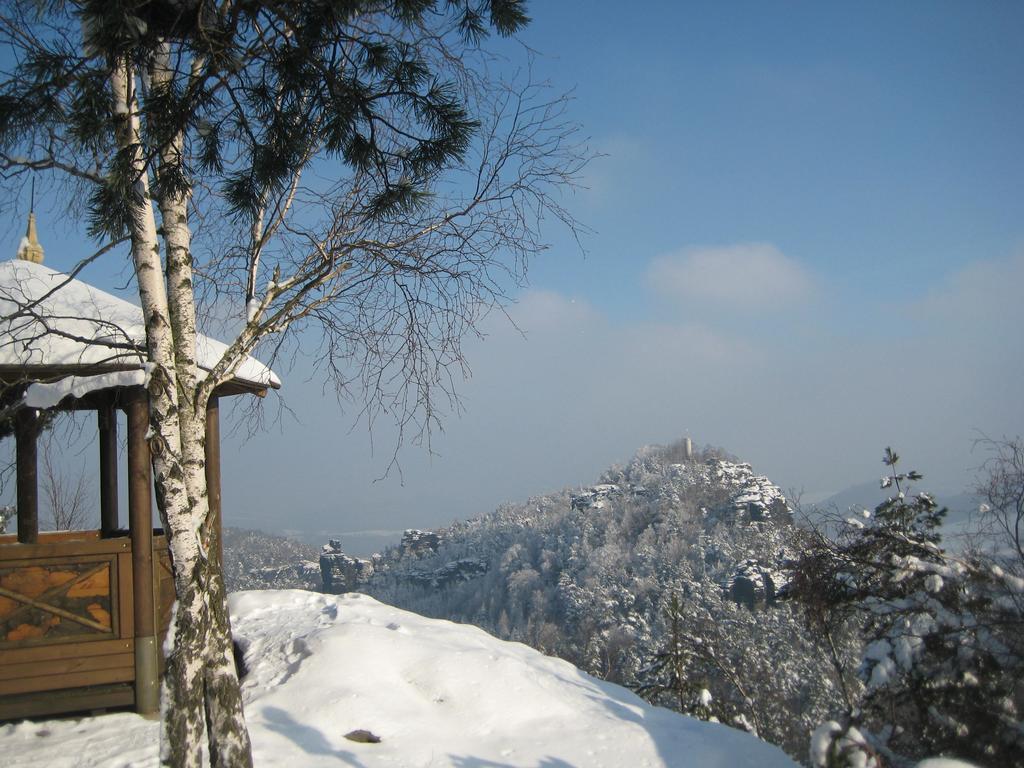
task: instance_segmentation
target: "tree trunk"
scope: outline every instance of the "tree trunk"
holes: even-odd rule
[[[210,577],[207,587],[210,632],[206,649],[205,676],[205,707],[212,766],[226,768],[249,768],[253,765],[250,739],[244,720],[241,692],[234,659],[232,637],[222,569],[217,558],[213,557],[208,560]]]
[[[181,425],[181,468],[190,506],[192,529],[189,533],[199,546],[199,560],[187,562],[180,575],[172,554],[177,595],[185,591],[202,591],[203,618],[180,652],[202,662],[203,703],[212,768],[249,768],[252,764],[250,740],[245,724],[239,683],[234,663],[231,633],[217,540],[212,540],[205,456],[207,403],[212,384],[200,385],[196,357],[196,320],[188,210],[189,196],[186,192],[164,191],[158,198],[166,247],[169,315],[173,332],[178,394],[178,418]],[[154,88],[167,86],[175,75],[170,63],[170,47],[165,43],[158,49],[152,65],[151,80]],[[179,133],[160,152],[159,174],[181,168],[184,136]],[[202,66],[197,60],[192,69]]]
[[[160,763],[177,768],[201,768],[204,734],[209,738],[209,749],[214,767],[251,767],[249,740],[244,724],[238,681],[230,659],[231,641],[223,585],[216,560],[206,557],[201,537],[208,511],[204,452],[205,430],[205,396],[202,408],[197,407],[196,331],[185,196],[165,196],[160,202],[167,252],[167,280],[165,284],[146,162],[142,149],[135,76],[131,63],[122,60],[113,69],[112,84],[116,139],[119,150],[132,153],[135,188],[130,226],[132,251],[146,331],[150,403],[151,449],[160,516],[168,539],[177,600],[166,651],[166,666],[161,695],[162,722]],[[167,58],[158,56],[151,75],[169,77]],[[173,144],[161,155],[161,163],[173,162],[181,144]],[[211,585],[216,609],[211,611]]]
[[[131,232],[132,253],[146,332],[148,361],[152,366],[149,383],[151,436],[150,443],[161,518],[164,525],[175,570],[176,606],[161,700],[162,720],[161,761],[171,766],[200,766],[203,731],[200,678],[201,663],[195,655],[205,634],[203,623],[205,614],[195,589],[181,589],[185,573],[194,573],[199,548],[189,544],[190,524],[189,506],[180,463],[180,429],[177,404],[178,397],[172,335],[155,218],[150,196],[148,173],[142,150],[135,73],[127,59],[114,66],[112,81],[115,136],[119,150],[132,153],[135,195],[131,200]]]

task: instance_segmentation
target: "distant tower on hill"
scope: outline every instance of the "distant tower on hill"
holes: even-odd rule
[[[683,447],[686,460],[692,460],[693,452],[692,441],[690,437],[685,437],[683,441]]]

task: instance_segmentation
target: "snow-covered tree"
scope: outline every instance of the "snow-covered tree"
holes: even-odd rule
[[[553,194],[578,171],[583,158],[562,113],[564,103],[530,82],[514,88],[495,77],[501,66],[479,48],[489,34],[512,35],[527,22],[523,0],[279,0],[275,2],[172,0],[10,0],[0,11],[0,38],[8,52],[0,90],[0,166],[10,200],[17,198],[27,176],[39,174],[100,247],[89,261],[127,254],[145,319],[146,347],[134,351],[147,364],[153,463],[160,512],[171,554],[178,601],[166,669],[161,760],[170,765],[198,765],[205,731],[214,766],[244,766],[252,763],[232,656],[223,582],[210,539],[203,445],[207,400],[268,337],[272,351],[290,343],[311,344],[340,389],[362,395],[368,414],[394,413],[400,427],[424,430],[437,419],[434,401],[462,365],[460,340],[521,276],[524,260],[542,247],[535,224],[545,216],[574,224]],[[233,308],[237,318],[225,354],[204,377],[196,366],[197,328],[212,309]]]
[[[717,719],[712,708],[712,696],[708,689],[706,680],[696,674],[694,661],[697,655],[685,636],[687,619],[677,594],[672,593],[665,616],[669,628],[661,647],[656,653],[650,665],[639,671],[640,684],[636,686],[637,693],[655,703],[667,700],[679,711],[706,720]]]
[[[951,555],[942,549],[939,528],[944,512],[927,493],[912,493],[908,483],[921,479],[920,474],[897,472],[898,456],[887,448],[884,460],[889,469],[881,484],[894,492],[871,513],[842,520],[834,538],[822,535],[797,565],[790,594],[808,606],[808,615],[833,631],[850,618],[862,633],[863,648],[859,670],[859,687],[847,686],[847,720],[817,731],[815,753],[833,762],[856,751],[862,742],[865,754],[918,758],[941,753],[989,764],[1024,765],[1024,684],[1024,581],[987,560]],[[833,746],[821,746],[827,735]]]

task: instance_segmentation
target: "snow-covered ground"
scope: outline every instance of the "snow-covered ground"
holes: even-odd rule
[[[230,599],[235,633],[244,647],[249,672],[243,686],[257,767],[319,768],[329,766],[451,766],[459,768],[634,768],[658,766],[793,768],[794,763],[778,749],[731,728],[694,720],[650,705],[622,687],[597,680],[565,662],[545,656],[521,644],[503,642],[474,627],[420,617],[357,594],[334,596],[295,590],[239,592]],[[88,718],[0,725],[0,755],[6,768],[139,768],[157,765],[158,724],[130,713]],[[344,737],[359,729],[381,738],[379,743],[357,743]]]

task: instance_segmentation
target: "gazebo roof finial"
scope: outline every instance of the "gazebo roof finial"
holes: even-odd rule
[[[32,179],[32,186],[30,206],[30,210],[26,234],[22,239],[17,252],[17,258],[23,260],[30,261],[37,264],[42,264],[44,257],[44,250],[38,239],[34,209],[34,179]]]

